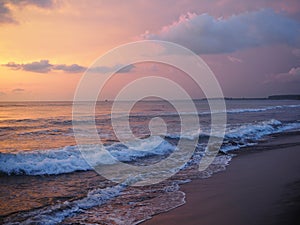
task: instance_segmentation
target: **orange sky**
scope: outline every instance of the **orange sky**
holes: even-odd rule
[[[1,52],[0,57],[0,64],[5,64],[9,62],[26,63],[48,59],[51,63],[76,64],[87,66],[93,62],[96,58],[116,45],[120,44],[120,40],[130,41],[130,38],[124,38],[124,32],[119,32],[115,27],[108,25],[103,21],[96,20],[88,11],[91,6],[89,5],[88,9],[79,5],[71,5],[66,2],[62,4],[50,9],[39,8],[31,5],[24,7],[15,6],[8,4],[15,19],[20,24],[2,24],[0,31],[1,40],[0,45]],[[1,96],[3,100],[44,100],[71,99],[75,88],[81,74],[67,74],[63,72],[52,72],[44,74],[18,70],[15,71],[5,67],[0,67],[0,91],[6,93]],[[101,10],[95,10],[98,15],[104,16],[105,12],[101,12]],[[17,89],[24,89],[24,91],[13,91]],[[101,34],[105,31],[105,35]]]
[[[72,72],[61,69],[50,69],[46,72],[35,72],[29,69],[24,69],[24,65],[45,60],[54,67],[62,65],[70,66],[75,64],[84,68],[88,67],[100,56],[116,46],[140,39],[146,31],[162,39],[164,38],[163,28],[171,30],[173,26],[178,26],[180,16],[185,15],[189,12],[193,13],[197,16],[203,13],[207,13],[213,17],[226,19],[233,15],[241,14],[266,8],[271,8],[276,13],[284,10],[284,16],[299,23],[299,5],[297,1],[291,0],[284,2],[275,0],[270,2],[255,0],[252,4],[247,1],[240,1],[236,5],[237,0],[197,1],[188,0],[176,1],[157,1],[135,0],[130,2],[114,0],[109,1],[49,0],[34,1],[30,0],[24,0],[12,2],[5,0],[0,5],[0,13],[0,66],[0,100],[71,100],[79,80],[83,72]],[[240,49],[229,52],[213,52],[202,56],[215,73],[227,96],[262,96],[275,93],[280,94],[293,90],[279,85],[276,80],[290,76],[290,73],[296,73],[296,81],[298,82],[300,46],[276,42],[273,47],[263,46]],[[254,86],[259,78],[261,85],[258,91],[252,88],[241,90],[238,86],[243,86],[243,82]],[[260,61],[252,58],[256,55],[264,55],[264,61],[265,69],[258,69]],[[13,61],[19,69],[4,66]],[[117,90],[122,82],[110,85]],[[256,78],[249,78],[250,74],[257,74]],[[275,56],[274,52],[282,54],[281,56]],[[184,22],[188,23],[192,18]]]

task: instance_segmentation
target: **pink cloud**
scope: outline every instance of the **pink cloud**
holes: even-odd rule
[[[273,75],[267,79],[265,83],[296,83],[300,83],[300,67],[294,67],[289,70],[289,71],[285,73],[281,73]]]
[[[226,57],[228,58],[228,60],[234,63],[242,63],[243,61],[244,60],[231,56]]]

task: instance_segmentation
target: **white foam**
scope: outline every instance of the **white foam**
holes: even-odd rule
[[[206,134],[200,129],[199,129],[195,131],[183,131],[180,133],[167,134],[166,137],[176,139],[182,138],[190,140],[193,140],[199,137],[199,135],[201,135]]]
[[[226,133],[226,137],[229,138],[249,137],[255,138],[259,138],[264,135],[270,134],[280,129],[279,126],[283,125],[280,121],[273,119],[269,120],[256,123],[247,124],[240,126],[236,128],[229,128],[227,132]]]
[[[283,124],[279,121],[274,119],[270,119],[272,120],[263,121],[255,123],[250,124],[246,124],[233,128],[228,128],[224,139],[225,143],[228,142],[234,142],[237,144],[233,145],[225,145],[222,147],[222,151],[229,151],[239,149],[240,147],[251,146],[249,145],[254,145],[256,141],[260,139],[264,136],[276,133],[284,132],[289,130],[300,129],[300,123],[298,122]]]
[[[23,219],[22,222],[18,222],[17,224],[27,225],[32,224],[49,224],[49,225],[61,223],[65,218],[84,211],[93,207],[98,206],[104,204],[109,200],[117,196],[126,188],[126,184],[120,184],[115,186],[102,189],[96,189],[89,192],[86,197],[81,199],[70,202],[66,201],[63,203],[46,207],[44,208],[31,211],[23,213],[20,215]],[[5,224],[16,224],[9,222]],[[7,218],[8,221],[11,218]]]
[[[57,174],[68,173],[76,171],[82,171],[91,170],[91,166],[85,161],[77,147],[73,146],[68,146],[60,149],[41,150],[13,153],[0,153],[0,172],[8,174],[23,174],[32,175]],[[132,161],[144,157],[155,155],[164,155],[169,153],[175,149],[175,147],[160,137],[149,137],[151,138],[143,139],[138,141],[126,143],[127,147],[121,144],[114,144],[106,148],[111,154],[112,156],[121,161]],[[92,145],[87,146],[91,159],[94,159],[93,165],[102,164],[112,164],[117,162],[110,157],[102,151],[99,151],[99,147]]]
[[[89,170],[90,166],[85,162],[77,148],[73,146],[68,146],[61,149],[54,149],[39,151],[32,151],[15,153],[0,153],[0,171],[4,173],[11,174],[22,174],[33,175],[54,174],[67,173],[79,170]]]
[[[77,147],[73,146],[68,146],[60,149],[41,150],[13,153],[0,153],[0,172],[8,174],[18,174],[37,175],[71,173],[69,172],[92,170],[91,166],[85,161]],[[134,161],[140,158],[152,156],[163,156],[169,154],[177,148],[160,137],[156,136],[132,142],[128,142],[124,144],[116,143],[106,148],[113,157],[110,157],[102,151],[95,145],[87,146],[90,155],[93,160],[92,165],[105,164],[113,164],[118,160],[126,162]],[[294,129],[300,129],[300,122],[284,124],[277,120],[270,120],[242,125],[228,128],[225,137],[222,151],[228,151],[238,149],[241,147],[252,145],[259,139],[266,135]],[[200,132],[196,134],[188,133],[182,135],[183,138],[193,139],[198,136]],[[200,135],[207,134],[202,132]]]
[[[217,111],[207,112],[199,113],[203,115],[213,113],[227,113],[232,114],[239,113],[256,112],[262,112],[270,110],[280,109],[289,108],[296,108],[300,107],[300,105],[279,105],[275,106],[270,106],[258,108],[243,108],[231,109],[227,109],[224,111]]]

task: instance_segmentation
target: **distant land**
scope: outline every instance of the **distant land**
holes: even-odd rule
[[[234,97],[226,97],[223,99],[227,100],[300,100],[300,95],[270,95],[272,96],[264,97],[258,97],[254,98],[248,97],[238,97],[240,98]],[[213,100],[215,100],[222,99],[224,98],[209,98]],[[196,100],[207,100],[207,98],[202,98],[204,99],[193,99]]]
[[[300,100],[300,95],[271,95],[273,96],[269,96],[268,99],[275,100]]]

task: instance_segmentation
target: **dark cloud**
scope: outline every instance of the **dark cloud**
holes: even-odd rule
[[[14,70],[18,70],[22,68],[22,65],[21,64],[17,64],[13,62],[8,62],[10,63],[4,64],[1,66],[9,67],[9,68]]]
[[[79,65],[78,64],[74,64],[70,65],[61,64],[59,65],[55,65],[51,68],[54,70],[60,70],[65,72],[74,73],[84,72],[87,68]]]
[[[127,73],[131,71],[135,68],[135,66],[131,64],[131,65],[126,66],[122,68],[122,69],[117,72],[118,73]]]
[[[0,97],[3,96],[7,95],[6,94],[5,92],[1,92],[0,90]]]
[[[16,5],[26,6],[27,5],[32,5],[42,8],[50,8],[54,6],[54,0],[9,0],[11,1],[7,1],[10,3]]]
[[[22,64],[21,66],[22,70],[27,71],[29,71],[39,73],[47,73],[51,71],[53,67],[53,65],[49,63],[49,60],[41,60],[38,62],[34,62],[26,64]]]
[[[0,2],[0,24],[3,23],[14,23],[16,22],[13,18],[11,14],[11,12],[7,6],[6,6],[5,2]]]
[[[17,22],[14,18],[9,7],[9,5],[13,5],[21,7],[24,7],[28,5],[33,5],[40,8],[52,8],[54,5],[54,0],[0,0],[0,24],[9,23],[17,23]]]
[[[275,12],[271,9],[265,9],[263,10],[243,13],[238,15],[234,15],[226,19],[217,19],[207,14],[200,15],[189,13],[186,15],[180,17],[180,19],[169,26],[163,27],[159,33],[155,34],[147,32],[141,36],[146,39],[156,39],[175,42],[189,48],[199,54],[227,53],[234,52],[241,49],[253,47],[257,47],[274,44],[283,44],[295,47],[300,47],[300,23],[297,21],[283,15]]]
[[[117,65],[116,65],[112,67],[100,66],[102,67],[92,67],[88,70],[91,72],[98,73],[106,73],[113,72],[117,70],[118,70],[117,73],[127,73],[131,71],[131,70],[135,68],[135,66],[134,65],[130,65],[123,67],[123,65],[119,64]],[[120,68],[122,69],[119,69]]]
[[[33,72],[38,73],[47,73],[53,71],[61,71],[69,73],[81,73],[88,69],[87,67],[81,66],[77,64],[68,65],[64,64],[52,64],[47,60],[42,60],[38,61],[24,64],[18,64],[14,62],[11,62],[1,65],[7,67],[13,70],[21,70]],[[98,67],[93,67],[88,71],[96,73],[102,73],[113,72],[117,70],[117,69],[121,68],[123,69],[118,70],[117,73],[127,73],[131,71],[134,67],[134,65],[129,65],[124,67],[120,64],[117,65],[112,67],[104,67],[106,66]]]
[[[78,72],[82,72],[85,68],[77,65],[77,64],[70,65],[70,66],[62,64],[54,65],[49,62],[49,60],[42,60],[38,61],[24,64],[18,64],[14,62],[10,62],[6,64],[2,65],[3,66],[10,68],[14,70],[21,70],[33,72],[38,73],[47,73],[51,71],[58,70],[59,70],[67,72],[71,72],[75,73]]]
[[[12,92],[17,93],[24,92],[26,90],[21,88],[15,88],[17,89],[13,89]]]

